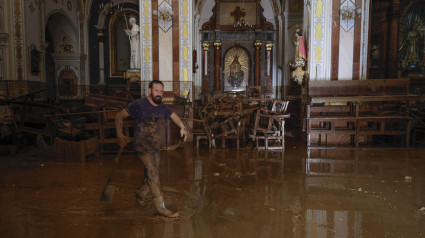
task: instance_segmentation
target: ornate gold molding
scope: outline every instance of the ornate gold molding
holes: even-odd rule
[[[273,43],[267,43],[266,45],[266,49],[267,51],[271,51],[272,47],[273,47]]]
[[[256,48],[257,49],[261,48],[262,44],[264,43],[260,42],[254,42],[254,45]]]
[[[222,44],[221,42],[214,42],[214,46],[215,46],[217,50],[219,50]]]
[[[208,51],[209,49],[210,44],[208,43],[204,43],[202,44],[203,48],[204,51]]]

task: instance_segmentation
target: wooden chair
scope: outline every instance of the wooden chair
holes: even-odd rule
[[[207,130],[205,124],[206,123],[204,119],[193,119],[193,123],[192,134],[195,138],[196,142],[196,145],[199,149],[199,146],[200,140],[204,139],[208,140],[209,146],[210,147],[214,144],[216,144],[210,141],[210,135],[209,137],[206,131]]]
[[[85,129],[86,117],[80,117],[76,118],[72,118],[68,121],[56,121],[57,131],[58,135],[66,138],[74,140],[81,139],[85,137]]]
[[[226,139],[236,139],[237,147],[239,150],[240,142],[240,124],[238,120],[234,117],[231,117],[229,118],[220,124],[221,129],[222,127],[223,134],[215,138],[221,138],[222,146],[222,148],[225,148],[225,145]]]
[[[246,97],[248,100],[251,99],[262,99],[262,97],[261,86],[246,86]]]
[[[280,149],[284,150],[285,142],[284,138],[285,136],[285,119],[291,117],[286,112],[289,102],[290,101],[279,101],[277,100],[273,102],[271,109],[258,109],[256,115],[255,121],[254,128],[250,137],[255,140],[257,149]],[[264,140],[264,146],[260,146],[259,140]],[[279,143],[276,145],[268,145],[271,141]]]

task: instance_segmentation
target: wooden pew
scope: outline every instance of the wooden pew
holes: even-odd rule
[[[409,79],[384,79],[382,80],[361,80],[339,81],[313,81],[309,83],[309,105],[307,105],[307,143],[309,147],[315,145],[319,146],[338,145],[343,144],[357,147],[361,144],[367,144],[372,141],[373,136],[379,135],[396,136],[403,136],[405,146],[410,146],[410,129],[411,119],[409,115],[409,111],[410,105],[418,100],[418,95],[410,94],[410,83]]]

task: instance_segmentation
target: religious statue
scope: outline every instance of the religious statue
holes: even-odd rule
[[[412,30],[408,32],[407,37],[408,42],[409,42],[407,50],[407,54],[406,58],[407,62],[414,63],[418,63],[419,59],[418,55],[418,51],[420,51],[420,48],[419,48],[421,41],[421,35],[419,30],[416,24],[415,23]]]
[[[306,52],[304,39],[301,32],[301,28],[297,26],[293,39],[293,43],[295,47],[295,56],[294,60],[290,63],[290,67],[295,69],[296,70],[291,70],[291,79],[293,79],[295,84],[300,85],[302,84],[306,73],[303,69],[304,66],[307,59],[307,55]]]
[[[295,60],[307,60],[307,56],[305,46],[305,42],[301,32],[301,28],[297,28],[295,32],[293,42],[295,46]]]
[[[125,33],[129,36],[130,42],[131,55],[130,62],[130,69],[140,69],[141,67],[140,43],[140,29],[138,25],[136,23],[136,18],[132,16],[129,19],[129,24],[131,27],[131,29],[124,29]]]
[[[244,73],[243,71],[237,55],[236,56],[235,54],[234,59],[230,66],[230,71],[228,79],[229,84],[233,87],[238,87],[241,85],[244,78]]]
[[[371,67],[375,68],[380,66],[380,46],[377,42],[376,44],[372,44],[371,51]]]
[[[423,53],[421,52],[425,49],[424,47],[422,31],[424,31],[425,27],[423,21],[418,20],[418,21],[409,25],[403,27],[405,33],[402,35],[402,39],[401,44],[399,49],[401,56],[401,60],[406,61],[408,70],[415,69],[420,63],[423,57]]]

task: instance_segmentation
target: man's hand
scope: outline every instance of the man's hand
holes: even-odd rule
[[[171,118],[176,125],[180,127],[180,133],[182,138],[184,135],[184,140],[185,142],[189,134],[186,128],[186,127],[177,114],[173,112],[171,115]]]
[[[120,147],[121,148],[125,147],[129,141],[127,137],[124,136],[123,131],[123,119],[129,116],[128,112],[124,109],[123,109],[115,115],[115,120],[116,134],[118,139],[118,143]]]
[[[184,135],[184,141],[186,141],[188,136],[188,133],[185,127],[183,125],[183,128],[182,126],[180,132],[182,138]]]
[[[129,142],[128,138],[125,136],[121,136],[119,137],[118,138],[118,143],[120,147],[121,148],[125,147]]]

